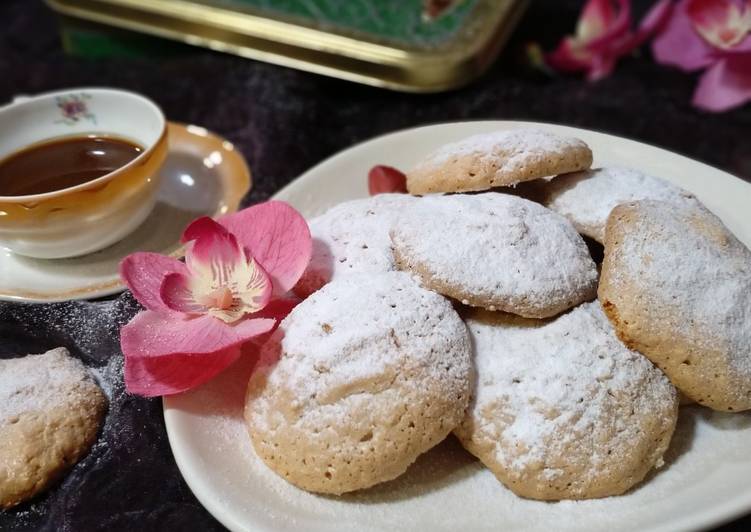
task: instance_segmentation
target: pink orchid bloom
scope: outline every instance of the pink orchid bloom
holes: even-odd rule
[[[672,6],[670,0],[661,0],[655,3],[634,32],[631,29],[632,21],[630,0],[589,0],[585,6],[578,21],[575,35],[565,37],[556,50],[546,56],[546,62],[554,69],[567,72],[586,72],[589,80],[594,81],[604,78],[610,74],[621,57],[630,53],[644,42],[663,25],[669,16]]]
[[[657,61],[663,64],[677,67],[688,72],[705,69],[693,97],[693,104],[700,108],[717,112],[724,111],[751,101],[751,0],[681,0],[676,4],[675,13],[660,35],[653,41],[653,53]]]
[[[244,345],[272,331],[276,325],[295,305],[295,301],[284,297],[296,283],[308,265],[312,249],[310,233],[304,218],[286,202],[270,201],[221,218],[217,221],[205,217],[195,220],[184,232],[182,241],[187,242],[185,263],[159,254],[142,252],[129,255],[120,264],[120,275],[135,297],[146,309],[135,316],[121,331],[121,347],[125,357],[125,383],[129,392],[149,397],[174,394],[193,388],[212,378],[240,357]]]

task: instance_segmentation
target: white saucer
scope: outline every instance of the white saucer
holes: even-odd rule
[[[250,188],[250,172],[244,159],[231,143],[199,127],[169,123],[169,153],[162,169],[162,183],[154,210],[144,223],[122,241],[96,253],[68,259],[34,259],[16,255],[5,249],[0,249],[0,300],[44,302],[94,298],[113,294],[124,289],[118,278],[118,264],[123,257],[135,251],[151,251],[178,256],[182,253],[179,238],[187,224],[201,215],[217,216],[237,209],[242,198]]]
[[[697,407],[684,407],[665,467],[652,478],[623,496],[598,500],[549,503],[521,499],[502,486],[489,471],[467,453],[451,438],[419,458],[404,476],[388,483],[346,497],[322,497],[298,490],[271,472],[254,454],[242,420],[242,404],[251,360],[244,360],[202,388],[164,400],[165,421],[172,449],[180,470],[196,496],[215,517],[232,531],[318,531],[423,530],[433,532],[463,530],[550,531],[656,531],[705,529],[751,510],[751,413],[724,414]],[[532,126],[582,138],[593,148],[596,164],[610,163],[631,166],[668,179],[692,191],[726,222],[744,243],[751,244],[751,217],[747,216],[751,198],[751,185],[719,170],[661,149],[605,134],[559,126],[513,122],[477,122],[440,125],[404,131],[380,137],[347,150],[313,168],[276,195],[311,216],[338,202],[367,195],[367,172],[375,163],[407,168],[437,146],[475,133]]]

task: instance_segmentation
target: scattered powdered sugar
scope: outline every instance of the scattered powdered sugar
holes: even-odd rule
[[[695,199],[690,193],[665,180],[645,174],[634,169],[615,166],[561,175],[547,182],[544,186],[545,198],[543,202],[546,206],[569,219],[578,231],[602,243],[604,239],[605,227],[608,215],[618,204],[645,199],[649,199],[676,202]]]
[[[573,148],[586,148],[586,144],[581,140],[571,137],[565,137],[545,131],[532,129],[516,129],[475,135],[460,141],[443,146],[428,156],[420,165],[429,166],[439,166],[454,158],[475,154],[487,159],[497,159],[500,171],[505,167],[513,168],[519,166],[520,162],[532,155],[543,154],[553,154],[561,156]]]
[[[109,401],[113,400],[116,394],[120,395],[124,394],[124,358],[120,355],[115,355],[110,358],[106,366],[89,368],[90,373],[91,373]]]
[[[457,431],[462,439],[469,439],[481,449],[493,449],[492,456],[479,456],[504,470],[504,477],[515,483],[540,483],[546,490],[549,484],[564,493],[584,495],[610,481],[624,489],[622,479],[640,469],[644,473],[660,460],[672,432],[677,410],[677,392],[664,375],[640,354],[629,350],[618,340],[599,303],[586,303],[551,321],[530,320],[496,313],[477,312],[466,320],[475,348],[475,364],[478,380],[467,418]]]
[[[85,399],[84,394],[89,393],[94,385],[93,380],[83,364],[77,359],[73,358],[65,348],[57,348],[40,355],[28,355],[22,358],[0,359],[0,427],[13,422],[23,413],[44,411],[72,403],[77,403]]]
[[[556,314],[580,302],[594,297],[597,280],[596,267],[581,237],[566,219],[538,204],[515,196],[493,192],[473,195],[428,196],[415,203],[400,217],[391,234],[396,256],[402,267],[419,274],[427,287],[471,305],[489,307],[531,317],[543,317]]]
[[[103,366],[110,355],[119,351],[119,329],[137,312],[138,306],[130,296],[109,301],[93,302],[72,302],[38,305],[0,304],[0,321],[12,326],[14,334],[20,336],[22,340],[21,345],[34,347],[14,347],[13,343],[7,340],[0,348],[4,352],[16,356],[32,352],[42,352],[58,346],[66,347],[73,353],[81,356],[86,366]]]
[[[348,273],[377,273],[395,270],[389,233],[399,212],[410,206],[417,198],[404,194],[380,194],[368,198],[349,201],[337,205],[324,214],[313,219],[309,222],[313,244],[313,253],[307,269],[298,284],[296,290],[305,295],[313,292],[328,282]]]

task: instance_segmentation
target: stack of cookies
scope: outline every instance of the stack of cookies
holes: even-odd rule
[[[245,415],[254,449],[269,467],[294,485],[313,492],[335,494],[366,488],[401,475],[416,458],[452,432],[503,484],[520,496],[544,500],[595,498],[623,494],[661,464],[677,423],[679,390],[689,399],[716,410],[751,410],[751,252],[691,194],[663,180],[623,167],[590,168],[593,154],[583,141],[536,130],[514,130],[476,136],[439,148],[406,175],[409,194],[385,194],[341,204],[310,222],[315,254],[296,290],[306,300],[296,307],[262,349],[261,360],[249,383]],[[605,245],[602,254],[589,252],[598,243]],[[591,257],[605,254],[600,268]]]

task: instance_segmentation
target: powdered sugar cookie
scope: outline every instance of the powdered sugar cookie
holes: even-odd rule
[[[369,272],[376,273],[391,271],[395,269],[389,232],[398,213],[411,205],[417,198],[404,194],[379,194],[372,197],[344,202],[332,208],[324,214],[313,219],[309,224],[313,241],[313,253],[308,267],[294,290],[301,296],[307,296],[328,282],[337,278],[344,274]]]
[[[651,199],[672,202],[694,200],[693,195],[668,181],[642,173],[636,170],[622,167],[607,167],[598,169],[563,175],[557,177],[544,185],[544,195],[543,204],[569,219],[579,232],[601,243],[604,241],[605,225],[609,214],[618,204],[645,199]]]
[[[429,155],[407,174],[407,188],[410,193],[420,195],[439,192],[460,192],[486,190],[493,187],[508,186],[525,181],[589,168],[592,162],[592,152],[582,140],[535,129],[520,129],[500,131],[472,136],[461,141],[446,145]]]
[[[622,340],[629,346],[642,352],[661,368],[683,393],[698,403],[720,410],[734,411],[751,409],[751,252],[707,209],[695,203],[672,204],[656,201],[642,201],[620,205],[613,210],[606,225],[605,251],[599,295],[604,308]]]
[[[597,278],[596,268],[581,237],[565,218],[535,203],[515,196],[492,192],[474,195],[429,196],[416,203],[400,217],[391,233],[395,260],[399,268],[416,273],[427,287],[469,305],[504,311],[528,317],[542,318],[554,315],[581,302],[595,297]]]
[[[674,430],[678,412],[677,393],[664,374],[639,353],[629,350],[619,341],[597,302],[584,304],[553,320],[543,321],[525,319],[506,314],[477,311],[466,320],[474,344],[477,378],[467,416],[455,432],[464,446],[475,455],[508,487],[520,496],[545,500],[596,498],[621,494],[642,480],[653,467],[660,466]]]
[[[0,508],[8,508],[32,497],[47,488],[70,468],[87,452],[94,441],[106,409],[106,399],[81,362],[71,357],[66,349],[58,348],[41,355],[30,355],[20,358],[0,360]]]
[[[368,487],[398,477],[421,454],[442,440],[461,421],[469,399],[470,347],[467,329],[446,298],[418,286],[408,275],[398,272],[375,274],[354,274],[331,282],[293,309],[263,349],[261,359],[248,387],[245,416],[255,451],[273,471],[294,485],[313,492],[339,494]]]

